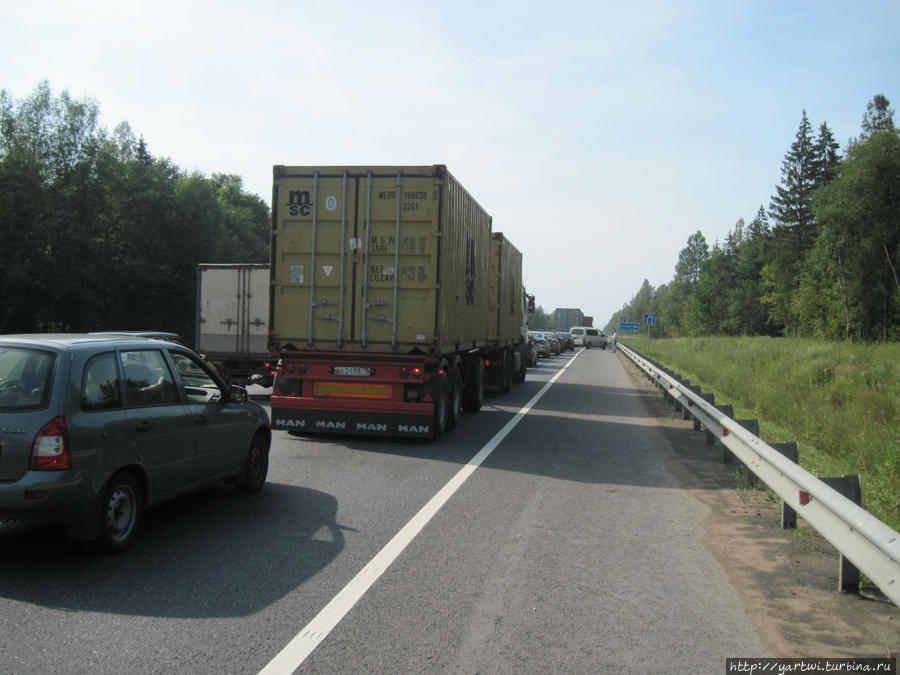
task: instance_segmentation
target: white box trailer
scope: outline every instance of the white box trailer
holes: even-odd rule
[[[268,264],[199,264],[197,274],[196,348],[230,381],[245,383],[255,382],[264,386],[271,386],[274,370],[270,365],[267,345],[268,331],[270,269]]]

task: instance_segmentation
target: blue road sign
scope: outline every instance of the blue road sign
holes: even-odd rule
[[[656,314],[649,313],[644,315],[644,321],[645,325],[656,325]]]
[[[620,323],[620,330],[639,330],[640,327],[638,323]]]

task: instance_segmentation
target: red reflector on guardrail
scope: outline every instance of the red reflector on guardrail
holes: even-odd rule
[[[800,505],[806,505],[811,501],[811,497],[809,493],[801,490],[799,493],[799,501]]]

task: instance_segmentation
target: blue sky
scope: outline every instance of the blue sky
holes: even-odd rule
[[[857,134],[868,102],[879,92],[900,109],[900,1],[886,1],[558,2],[340,2],[189,2],[57,2],[34,0],[0,4],[0,86],[17,99],[27,97],[44,78],[55,91],[96,100],[109,130],[125,119],[156,156],[166,156],[187,171],[239,173],[247,189],[270,201],[272,165],[447,165],[524,254],[526,285],[543,308],[578,307],[602,325],[648,281],[655,286],[671,281],[679,252],[698,229],[712,243],[768,204],[805,108],[814,129],[826,121],[842,147]]]

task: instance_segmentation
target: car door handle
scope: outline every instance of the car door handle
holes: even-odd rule
[[[200,414],[194,416],[194,420],[195,424],[206,424],[208,421],[206,415]]]
[[[145,420],[140,423],[136,426],[136,431],[141,432],[146,432],[152,430],[153,426],[150,422]]]

